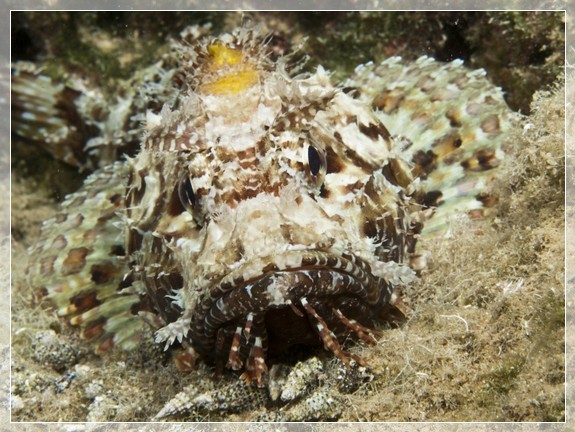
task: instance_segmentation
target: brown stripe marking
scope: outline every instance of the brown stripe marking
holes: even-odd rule
[[[84,330],[82,336],[86,339],[90,340],[100,336],[104,333],[104,327],[107,321],[105,317],[100,317],[95,321],[89,324]]]
[[[433,153],[439,157],[443,157],[451,153],[461,147],[463,143],[462,139],[459,133],[454,132],[447,135],[445,135],[439,138],[432,143]]]
[[[376,110],[383,110],[387,115],[397,110],[402,103],[406,95],[399,95],[401,96],[394,95],[392,91],[384,91],[374,98],[372,102],[372,108]]]
[[[472,157],[462,162],[461,165],[465,170],[475,172],[479,172],[488,170],[494,168],[498,166],[500,162],[496,157],[494,151],[490,149],[483,149],[475,152]]]
[[[326,152],[326,159],[327,171],[326,169],[327,174],[334,173],[338,173],[344,170],[345,166],[342,161],[339,155],[337,155],[331,147],[327,147]],[[336,132],[337,136],[335,137],[341,141],[341,136]]]
[[[430,191],[425,194],[423,200],[423,204],[427,207],[436,207],[441,204],[440,200],[443,194],[439,191],[435,190],[436,191]]]
[[[90,269],[91,279],[96,285],[103,284],[109,282],[120,275],[120,271],[118,267],[112,264],[108,263],[103,263],[105,264],[93,265]]]
[[[379,123],[375,124],[371,122],[368,126],[361,123],[360,122],[359,127],[360,132],[374,140],[376,140],[382,136],[385,141],[389,141],[391,136],[389,132],[383,124]]]
[[[438,156],[431,150],[426,151],[420,150],[414,154],[412,160],[416,165],[413,170],[413,174],[416,178],[421,175],[426,175],[435,169],[436,161]]]
[[[86,256],[91,252],[88,248],[84,247],[78,247],[70,250],[67,257],[64,261],[62,265],[62,275],[66,276],[78,273],[85,267],[86,263]]]
[[[70,302],[74,307],[74,312],[78,313],[82,313],[86,311],[94,308],[101,304],[100,300],[97,299],[97,291],[94,290],[90,291],[82,292],[70,298]],[[78,316],[76,319],[80,319]]]

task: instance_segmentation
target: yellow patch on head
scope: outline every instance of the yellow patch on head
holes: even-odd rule
[[[210,67],[211,71],[217,74],[215,80],[206,82],[201,85],[202,92],[215,95],[224,94],[235,94],[243,92],[258,83],[259,79],[259,72],[249,58],[240,50],[227,47],[219,42],[209,46],[207,50],[210,55]]]
[[[235,49],[229,48],[225,46],[220,43],[216,43],[209,46],[208,51],[212,59],[212,63],[216,68],[220,68],[224,66],[234,66],[241,62],[243,57],[242,52]]]

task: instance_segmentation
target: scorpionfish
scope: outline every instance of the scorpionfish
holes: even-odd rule
[[[413,281],[423,263],[415,245],[421,236],[444,235],[454,214],[482,217],[498,200],[489,187],[501,162],[511,114],[500,90],[489,83],[483,70],[469,71],[458,60],[445,64],[423,56],[410,64],[398,57],[357,67],[352,77],[336,86],[322,67],[303,73],[292,55],[273,55],[265,36],[255,28],[243,27],[229,34],[188,42],[193,32],[182,32],[183,42],[173,42],[173,53],[135,76],[113,102],[96,92],[81,92],[70,84],[56,84],[29,65],[16,65],[13,72],[13,131],[22,137],[41,144],[59,158],[82,167],[95,169],[79,190],[66,197],[55,217],[45,222],[39,243],[31,248],[31,285],[102,351],[137,348],[145,326],[152,326],[156,342],[179,349],[179,365],[185,369],[201,359],[222,372],[226,368],[238,371],[246,381],[263,386],[271,357],[297,345],[322,345],[345,364],[364,360],[345,349],[344,342],[350,335],[372,345],[380,338],[379,323],[401,314],[400,287]]]

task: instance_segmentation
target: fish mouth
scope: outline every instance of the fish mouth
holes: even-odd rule
[[[268,348],[287,345],[322,343],[348,366],[351,358],[363,364],[361,359],[342,350],[338,338],[352,333],[372,345],[378,332],[363,326],[357,320],[382,309],[391,297],[391,288],[384,279],[374,276],[368,263],[355,255],[339,254],[317,250],[285,251],[272,259],[260,260],[255,266],[253,262],[244,264],[227,275],[211,288],[209,297],[203,301],[192,322],[191,337],[194,346],[213,358],[217,365],[229,350],[226,367],[237,370],[245,366],[244,379],[262,384],[262,374],[266,371],[265,360]]]

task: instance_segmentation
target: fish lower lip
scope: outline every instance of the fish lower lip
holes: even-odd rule
[[[295,310],[296,305],[301,306],[302,299],[308,298],[334,297],[343,295],[355,298],[366,305],[373,305],[386,302],[388,298],[388,290],[381,286],[384,281],[372,275],[369,265],[355,256],[333,254],[328,252],[312,251],[290,251],[279,255],[258,275],[244,280],[245,266],[239,268],[222,279],[211,291],[211,300],[204,302],[204,308],[200,314],[195,316],[192,331],[192,339],[198,343],[200,338],[208,345],[212,345],[216,338],[218,329],[230,322],[244,319],[249,314],[262,314],[269,310],[290,307]],[[277,263],[284,263],[281,267]]]
[[[236,288],[222,296],[213,304],[205,318],[204,329],[207,335],[214,335],[218,328],[227,322],[241,318],[250,313],[256,315],[264,312],[269,309],[284,307],[299,303],[303,297],[322,297],[344,295],[350,295],[368,303],[368,290],[359,280],[348,274],[331,269],[314,268],[310,269],[304,268],[271,273],[263,276],[255,281]]]

